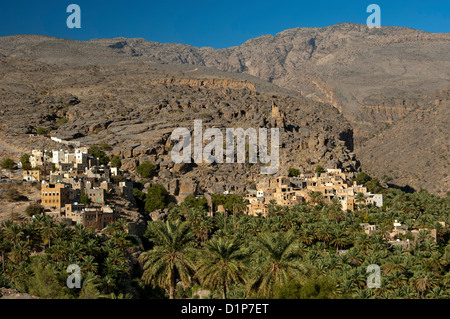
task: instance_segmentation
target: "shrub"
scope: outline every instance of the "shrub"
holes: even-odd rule
[[[362,185],[366,183],[371,180],[371,177],[367,174],[363,172],[361,172],[352,180],[355,181],[359,184]]]
[[[300,171],[299,170],[294,168],[290,168],[288,172],[289,172],[289,176],[295,177],[300,175]]]
[[[25,212],[27,215],[28,216],[38,215],[42,213],[44,211],[44,207],[42,205],[38,204],[31,204],[26,208]]]
[[[91,202],[91,198],[88,197],[84,191],[80,196],[80,203],[86,205],[86,206],[90,205],[92,201]]]
[[[156,173],[156,165],[153,164],[147,161],[142,163],[137,167],[137,169],[136,170],[139,175],[144,178],[149,178],[155,175]]]
[[[56,122],[58,125],[62,125],[68,122],[69,121],[68,118],[64,117],[62,118],[60,118],[56,120]]]
[[[105,152],[100,149],[101,148],[96,145],[94,145],[90,147],[88,151],[91,155],[99,159],[99,163],[105,165],[107,165],[108,164],[110,160],[108,156],[105,153]]]
[[[14,168],[15,164],[15,162],[11,159],[9,158],[5,158],[1,163],[1,167],[6,169],[10,169]]]
[[[42,127],[38,127],[36,131],[37,134],[40,135],[44,135],[48,132],[47,131],[46,129]]]
[[[320,177],[320,174],[324,172],[325,170],[322,166],[318,165],[317,164],[315,171]]]
[[[166,207],[166,206],[169,202],[169,194],[166,189],[162,185],[158,184],[153,184],[148,190],[145,200],[145,209],[147,213],[150,213],[158,209],[162,209]]]
[[[100,147],[101,149],[106,151],[110,151],[112,150],[112,146],[108,145],[110,144],[104,143],[100,145]]]
[[[203,196],[197,198],[193,195],[191,194],[186,197],[183,202],[184,203],[188,206],[192,208],[197,208],[203,211],[208,211],[208,204],[206,198]]]
[[[30,156],[27,154],[23,154],[20,159],[20,161],[22,165],[22,169],[27,170],[32,169],[31,164],[29,160]]]
[[[111,159],[111,165],[114,167],[120,168],[122,163],[121,164],[121,160],[118,156],[114,155]]]

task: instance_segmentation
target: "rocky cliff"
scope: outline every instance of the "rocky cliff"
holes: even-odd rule
[[[432,153],[424,150],[431,141],[420,137],[432,132],[436,141],[448,146],[446,131],[429,125],[449,122],[448,113],[428,112],[436,99],[445,106],[449,95],[443,94],[450,86],[450,35],[429,33],[407,28],[393,27],[370,29],[363,25],[345,23],[322,28],[297,28],[248,40],[242,45],[225,49],[199,48],[187,45],[123,38],[76,41],[48,37],[24,35],[0,38],[1,111],[3,130],[22,133],[31,132],[38,126],[45,126],[63,136],[77,137],[88,143],[109,139],[100,132],[107,131],[113,144],[117,142],[125,159],[142,155],[148,145],[165,145],[172,126],[167,124],[186,125],[191,122],[195,114],[224,127],[225,123],[282,125],[287,135],[302,139],[301,144],[287,146],[290,151],[315,145],[309,138],[320,140],[318,149],[298,157],[312,164],[312,153],[322,160],[327,156],[330,164],[343,165],[348,158],[326,155],[328,150],[341,143],[345,146],[353,169],[357,166],[349,152],[354,151],[357,158],[363,159],[362,168],[381,178],[388,173],[383,163],[393,166],[392,171],[402,171],[403,178],[396,178],[397,183],[438,190],[435,185],[443,185],[442,175],[425,174],[416,184],[418,167],[396,165],[386,157],[387,151],[397,150],[396,159],[406,163],[412,158],[421,158],[436,172],[445,166]],[[428,115],[428,122],[403,120],[423,111]],[[407,139],[409,130],[421,130],[413,145]],[[164,151],[152,146],[150,154],[163,155]],[[448,149],[443,149],[440,157],[449,158]],[[145,136],[147,144],[136,140],[137,136]],[[134,167],[139,162],[132,159],[127,165]],[[30,120],[24,122],[22,114],[29,114]],[[148,130],[162,133],[158,135],[148,134]],[[334,136],[318,139],[319,134]],[[118,142],[116,137],[123,135],[123,142]],[[291,160],[288,165],[302,165]],[[314,133],[301,131],[313,128]],[[393,131],[398,122],[398,134]],[[14,112],[6,107],[14,105]]]
[[[3,103],[0,124],[3,138],[9,143],[21,148],[60,148],[65,147],[43,136],[32,136],[40,128],[45,128],[47,135],[67,139],[74,139],[84,145],[107,144],[111,147],[109,154],[119,156],[122,160],[123,168],[133,173],[141,162],[148,161],[157,164],[158,174],[151,182],[163,184],[174,196],[182,197],[197,191],[222,192],[226,190],[244,191],[255,181],[261,178],[261,162],[256,163],[228,164],[175,164],[171,158],[170,151],[176,142],[170,140],[171,134],[176,127],[185,127],[192,131],[194,120],[202,120],[204,130],[211,127],[219,128],[224,136],[226,128],[280,128],[280,165],[278,174],[287,174],[287,170],[293,166],[301,170],[313,170],[318,163],[325,167],[340,168],[350,173],[358,170],[359,164],[351,152],[353,147],[353,130],[338,110],[327,104],[310,100],[253,77],[227,73],[204,67],[178,66],[159,64],[113,53],[94,64],[87,54],[83,54],[83,47],[80,43],[43,38],[43,43],[32,51],[28,56],[11,54],[0,59],[6,66],[0,73],[0,99]],[[57,58],[60,43],[66,49],[72,45],[78,48],[74,53]],[[56,51],[42,59],[38,49],[45,51],[48,45]]]

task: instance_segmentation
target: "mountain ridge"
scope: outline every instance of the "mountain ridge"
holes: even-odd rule
[[[146,65],[161,65],[177,72],[176,77],[182,78],[191,73],[248,79],[260,90],[270,90],[287,95],[297,96],[332,106],[341,113],[352,126],[354,147],[357,157],[362,159],[362,166],[370,169],[374,163],[370,156],[383,159],[385,154],[377,147],[365,147],[380,133],[399,122],[414,110],[425,108],[436,99],[448,100],[447,92],[450,87],[450,33],[432,33],[404,27],[385,27],[371,29],[361,24],[343,23],[321,28],[295,28],[282,31],[274,35],[263,35],[246,41],[241,45],[223,49],[204,47],[199,48],[186,44],[152,42],[141,38],[94,39],[86,41],[78,41],[42,36],[13,36],[0,38],[0,53],[5,58],[18,58],[43,64],[39,67],[53,68],[57,65],[100,66],[112,63],[142,63]],[[433,177],[430,181],[421,181],[409,186],[434,188],[432,184],[444,182]],[[401,145],[406,137],[402,132],[390,141],[389,145]],[[426,135],[428,128],[417,121],[414,125]],[[429,154],[420,154],[433,164],[433,157]],[[381,169],[373,173],[380,178],[386,173]],[[390,165],[389,161],[385,159],[374,165]],[[401,178],[399,182],[411,182],[411,178]],[[435,167],[449,164],[437,161]],[[407,170],[400,175],[413,175]],[[447,139],[436,136],[445,143]],[[393,170],[404,170],[400,166]],[[435,134],[444,134],[436,130]],[[438,122],[430,119],[429,123]]]

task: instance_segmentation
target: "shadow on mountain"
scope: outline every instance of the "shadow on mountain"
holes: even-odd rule
[[[417,191],[412,187],[408,185],[402,186],[387,183],[388,187],[401,190],[402,191],[406,193],[413,193]]]

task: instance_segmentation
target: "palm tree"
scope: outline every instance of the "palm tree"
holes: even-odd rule
[[[255,245],[263,257],[263,261],[256,274],[253,281],[249,287],[250,291],[254,291],[262,294],[267,297],[271,297],[275,287],[279,287],[298,277],[306,272],[306,267],[300,263],[301,254],[298,251],[299,243],[295,236],[291,232],[283,233],[278,232],[274,234],[266,233],[256,238]]]
[[[82,266],[83,271],[95,273],[97,272],[98,265],[99,264],[95,262],[95,257],[91,255],[88,255],[83,257],[83,261]]]
[[[314,205],[323,202],[323,194],[321,192],[315,191],[316,192],[311,192],[308,194],[310,198],[312,204]]]
[[[8,241],[1,240],[0,243],[1,261],[2,265],[2,269],[4,272],[5,268],[5,256],[8,250],[9,251],[11,248],[11,243]]]
[[[233,196],[231,199],[230,207],[231,206],[232,207],[233,219],[233,230],[236,231],[236,214],[245,212],[247,205],[246,201],[241,197],[239,196]]]
[[[326,248],[328,248],[330,241],[332,237],[331,232],[330,234],[331,229],[327,224],[323,224],[321,225],[320,225],[316,232],[315,237],[320,241],[324,242],[326,246]]]
[[[402,271],[396,270],[394,271],[393,271],[389,277],[388,281],[392,284],[392,286],[396,288],[400,288],[404,286],[406,284],[407,280],[407,278]]]
[[[119,229],[119,230],[114,231],[111,238],[118,247],[122,249],[129,243],[129,240],[127,238],[128,234],[124,231]]]
[[[10,258],[13,263],[17,264],[28,259],[29,258],[29,254],[30,252],[28,244],[24,241],[19,241],[12,249],[10,253]]]
[[[48,247],[51,247],[51,240],[56,237],[56,230],[54,226],[50,224],[47,224],[43,226],[42,231],[42,236],[47,244],[48,242]]]
[[[441,287],[435,287],[428,293],[426,297],[428,298],[435,299],[444,299],[448,298],[448,295],[445,290]]]
[[[21,240],[24,235],[24,233],[21,229],[21,227],[12,221],[8,220],[3,223],[4,231],[4,235],[3,235],[5,239],[13,243],[13,246],[16,247],[17,243]]]
[[[104,232],[107,234],[113,234],[118,231],[127,232],[128,228],[128,225],[125,219],[123,218],[119,218],[118,220],[111,223],[107,226]]]
[[[338,229],[335,229],[332,234],[333,236],[333,237],[330,242],[331,244],[339,250],[341,248],[342,248],[348,244],[348,241],[345,233],[342,231]]]
[[[188,284],[194,271],[191,252],[192,252],[193,235],[187,223],[179,221],[172,222],[168,221],[165,223],[158,221],[149,223],[146,234],[152,241],[155,245],[153,249],[145,252],[139,257],[144,264],[144,270],[142,278],[146,284],[152,284],[154,288],[156,285],[169,288],[169,298],[173,300],[178,276],[184,284]]]
[[[355,245],[355,247],[361,248],[366,254],[371,245],[371,243],[370,239],[368,235],[364,233],[357,235],[356,240],[354,243]]]
[[[303,243],[307,245],[311,245],[313,242],[315,238],[314,234],[314,230],[309,228],[305,226],[306,227],[302,227],[300,232],[299,235],[299,240]]]
[[[205,216],[203,220],[201,220],[200,224],[196,226],[193,230],[196,234],[197,238],[202,242],[205,242],[208,238],[209,234],[210,234],[214,227],[214,225],[210,217],[206,216]]]
[[[411,279],[419,297],[419,293],[421,298],[423,298],[425,292],[436,287],[437,285],[437,280],[433,275],[432,273],[426,273],[424,272],[417,275],[412,278]]]
[[[104,265],[104,269],[106,274],[115,279],[119,278],[122,275],[130,271],[126,258],[123,252],[118,248],[109,250],[108,254],[103,263]]]
[[[354,199],[356,203],[365,203],[366,201],[365,197],[363,193],[359,192],[360,193],[357,193]]]
[[[246,261],[249,256],[249,254],[242,249],[242,244],[235,239],[224,237],[215,237],[204,244],[203,249],[199,251],[199,265],[195,277],[199,278],[202,283],[214,290],[220,287],[222,288],[222,298],[227,299],[227,291],[231,283],[243,283],[245,280],[245,274],[249,268],[246,265]]]

